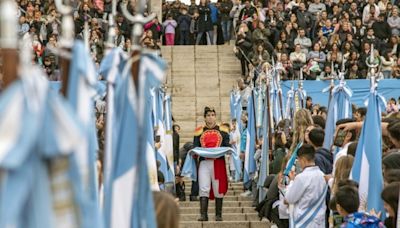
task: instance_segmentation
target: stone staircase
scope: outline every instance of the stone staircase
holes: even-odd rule
[[[233,45],[223,45],[219,46],[163,46],[161,51],[163,58],[167,60],[168,64],[167,78],[165,82],[168,87],[168,91],[172,96],[172,111],[175,122],[181,126],[180,138],[181,145],[189,141],[193,140],[194,129],[199,125],[204,124],[203,111],[205,106],[210,106],[216,109],[218,122],[229,122],[230,118],[229,98],[230,92],[241,74],[240,63],[233,53]],[[215,222],[215,201],[210,201],[208,210],[209,222],[198,222],[197,220],[200,214],[200,206],[198,201],[194,202],[189,201],[191,185],[191,181],[185,181],[187,201],[183,202],[179,202],[180,206],[181,217],[180,228],[262,228],[271,227],[270,222],[259,221],[257,213],[252,206],[252,202],[250,197],[243,197],[239,195],[243,192],[243,183],[229,183],[229,188],[227,194],[224,198],[222,217],[224,221],[220,222]]]
[[[200,215],[200,205],[198,201],[194,202],[190,202],[189,199],[191,184],[190,182],[185,182],[186,186],[186,191],[187,201],[183,202],[179,202],[181,215],[180,216],[180,228],[264,228],[271,227],[271,223],[264,221],[259,221],[258,215],[252,206],[252,199],[249,197],[243,197],[239,195],[243,192],[243,183],[229,183],[229,186],[227,194],[224,198],[222,216],[224,221],[220,222],[215,222],[215,201],[209,201],[208,213],[209,221],[205,222],[198,222],[197,220]]]
[[[214,107],[217,112],[217,118],[218,122],[229,121],[229,94],[236,81],[240,76],[240,63],[233,53],[233,46],[229,45],[224,45],[220,46],[162,46],[162,57],[167,60],[169,67],[167,73],[166,83],[172,96],[172,111],[175,122],[181,126],[180,138],[181,144],[193,140],[193,134],[195,127],[204,123],[203,112],[205,106],[209,106]]]

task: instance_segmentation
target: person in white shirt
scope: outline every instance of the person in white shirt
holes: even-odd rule
[[[294,171],[290,172],[289,177],[290,181],[285,196],[286,202],[290,205],[289,208],[293,205],[293,209],[290,209],[290,221],[291,227],[299,227],[316,228],[325,227],[326,223],[325,215],[326,213],[326,205],[325,201],[327,190],[327,185],[322,172],[315,164],[315,150],[312,145],[304,144],[298,151],[298,161],[302,170],[303,171],[296,176]]]
[[[298,37],[294,40],[294,44],[297,45],[298,43],[301,47],[302,52],[306,54],[308,53],[309,49],[312,45],[311,39],[307,37],[306,36],[305,30],[304,28],[300,28],[298,31]]]
[[[237,128],[237,121],[236,119],[232,119],[231,123],[232,123],[230,134],[230,143],[232,148],[236,151],[238,157],[240,153],[240,129]],[[236,172],[234,155],[231,155],[227,158],[229,158],[230,176],[230,181],[234,181],[232,180],[238,181],[235,177],[237,176]]]
[[[248,99],[251,95],[251,93],[252,89],[247,85],[244,82],[243,78],[241,78],[237,80],[239,91],[240,89],[240,94],[242,99],[241,100],[242,108],[243,110],[247,110],[247,107]]]
[[[368,4],[364,7],[362,17],[363,24],[365,25],[369,24],[366,22],[370,19],[367,19],[371,17],[375,18],[379,18],[378,17],[380,13],[380,10],[378,6],[379,5],[376,5],[374,0],[368,0]],[[372,5],[375,10],[373,13],[374,13],[374,15],[370,15],[370,10]]]

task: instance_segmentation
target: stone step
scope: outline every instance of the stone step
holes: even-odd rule
[[[255,211],[256,210],[252,207],[223,207],[223,213],[254,213]],[[180,208],[181,214],[192,214],[199,213],[199,206],[195,207],[182,207]],[[215,212],[215,208],[213,207],[209,207],[208,210],[209,213],[213,213]]]
[[[228,190],[234,190],[238,191],[243,190],[243,184],[241,183],[230,182],[228,185]],[[189,189],[191,189],[192,185],[191,182],[187,182],[189,183],[185,183],[185,186],[186,190]],[[192,138],[193,137],[193,133],[191,133]]]
[[[241,192],[239,192],[229,191],[229,189],[225,196],[239,196],[240,193],[243,193]],[[185,193],[186,195],[190,195],[190,189],[188,190],[186,190]]]
[[[239,201],[241,202],[246,201],[250,201],[254,200],[250,197],[236,196],[225,196],[224,199],[224,201]],[[186,199],[188,202],[190,198],[189,197],[190,194],[186,194]]]
[[[224,221],[259,221],[258,214],[256,213],[231,213],[227,213],[222,215]],[[199,215],[198,213],[196,214],[186,214],[183,216],[181,216],[180,221],[197,221],[198,217],[199,219]],[[215,219],[215,215],[210,213],[208,215],[210,221],[214,221]]]
[[[240,196],[240,194],[241,194],[245,191],[242,189],[228,189],[226,196]],[[185,189],[185,194],[190,194],[191,188],[191,187],[186,186]]]
[[[227,201],[224,199],[223,203],[224,207],[250,207],[252,206],[252,202],[250,201]],[[181,208],[188,207],[197,207],[199,206],[199,202],[187,201],[181,201],[180,200],[179,205]],[[214,199],[209,201],[209,206],[212,207],[214,207],[215,203]]]
[[[217,222],[213,221],[203,222],[199,222],[195,221],[197,222],[180,222],[180,228],[267,228],[271,227],[271,223],[264,221],[227,221]]]
[[[228,191],[232,191],[238,193],[244,192],[243,191],[243,185],[238,186],[228,185]],[[186,185],[185,183],[185,187],[186,191],[190,190],[191,188],[191,184]]]

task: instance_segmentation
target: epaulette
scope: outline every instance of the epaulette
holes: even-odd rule
[[[219,128],[220,131],[224,132],[229,134],[229,128],[228,127],[224,125],[220,125]]]
[[[199,126],[195,129],[194,136],[200,136],[202,134],[204,130],[204,126]]]

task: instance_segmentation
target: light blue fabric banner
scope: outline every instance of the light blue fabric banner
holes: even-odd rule
[[[322,93],[322,90],[330,85],[330,81],[303,81],[303,87],[306,92],[307,90],[307,96],[311,96],[313,99],[313,103],[328,107],[329,93]],[[369,95],[370,91],[370,81],[366,79],[359,79],[355,80],[346,80],[346,85],[353,91],[353,95],[351,98],[351,102],[361,107],[366,105],[364,105],[365,98]],[[380,80],[378,84],[378,91],[381,95],[387,99],[393,97],[397,99],[400,95],[400,80],[394,79],[386,79],[384,80]],[[292,81],[286,81],[281,84],[283,92],[284,99],[282,100],[286,101],[287,97],[287,93],[290,89]],[[294,82],[295,88],[299,87],[297,81]],[[334,84],[338,84],[337,80]]]
[[[330,81],[308,81],[304,80],[303,83],[303,87],[306,92],[307,90],[307,96],[311,96],[313,99],[313,103],[328,107],[329,93],[322,93],[322,90],[330,85]],[[351,90],[353,91],[353,95],[350,101],[360,107],[364,106],[364,102],[365,98],[369,95],[370,87],[370,81],[366,79],[358,79],[354,80],[346,80],[346,83]],[[392,97],[397,98],[400,96],[400,80],[396,79],[386,79],[379,81],[378,91],[381,95],[387,99]],[[292,81],[283,81],[281,85],[284,105],[286,105],[287,97],[287,93],[290,89]],[[60,90],[61,86],[60,82],[52,81],[50,84],[51,88],[58,91]],[[98,90],[101,95],[103,88],[105,88],[105,81],[100,81],[98,85]],[[299,87],[297,81],[295,81],[295,88]],[[336,81],[335,84],[339,84]]]
[[[181,174],[182,176],[189,177],[193,180],[197,180],[197,174],[196,161],[193,157],[194,154],[202,157],[209,158],[218,158],[225,155],[226,154],[230,153],[234,154],[236,153],[233,149],[229,147],[226,147],[208,148],[197,147],[191,150],[190,150],[186,157],[183,168]]]

